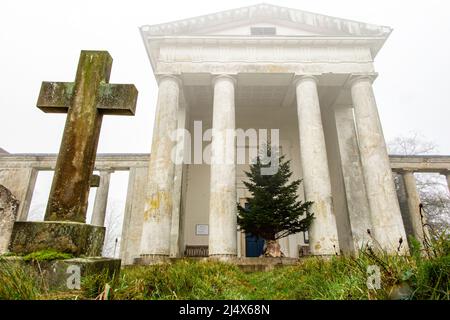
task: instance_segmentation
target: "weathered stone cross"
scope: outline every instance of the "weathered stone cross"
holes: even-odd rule
[[[67,113],[66,123],[56,164],[55,172],[45,215],[45,221],[64,221],[85,222],[90,184],[90,179],[93,172],[102,119],[102,115],[134,115],[138,93],[134,85],[128,84],[108,84],[113,60],[107,51],[81,51],[75,82],[43,82],[37,104],[40,109],[48,113]]]

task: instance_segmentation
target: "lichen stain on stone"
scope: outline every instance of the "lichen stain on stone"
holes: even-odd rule
[[[269,65],[265,68],[267,72],[272,73],[283,73],[287,72],[287,69],[285,67],[278,65]]]

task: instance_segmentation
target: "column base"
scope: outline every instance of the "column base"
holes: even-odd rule
[[[143,254],[145,255],[140,255],[140,257],[134,259],[134,265],[154,265],[158,264],[171,263],[171,259],[170,259],[169,255],[154,254]]]
[[[105,234],[105,228],[81,223],[63,221],[65,222],[46,221],[42,222],[18,221],[14,223],[9,247],[11,252],[18,254],[28,254],[34,252],[45,250],[54,250],[71,254],[76,257],[82,256],[95,257],[101,256]]]
[[[237,259],[237,255],[231,254],[212,254],[214,255],[209,255],[208,259],[212,261],[227,262],[235,262]]]

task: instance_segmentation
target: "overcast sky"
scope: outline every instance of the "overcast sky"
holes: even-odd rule
[[[134,83],[139,91],[136,117],[108,116],[104,117],[98,152],[150,152],[157,88],[138,28],[142,25],[166,22],[259,3],[255,1],[230,0],[226,1],[150,1],[111,1],[55,1],[43,0],[35,1],[1,0],[0,5],[0,146],[10,152],[57,152],[66,115],[45,114],[35,106],[40,87],[42,81],[74,81],[80,49],[108,50],[114,59],[110,82],[121,83]],[[377,100],[385,135],[387,140],[412,131],[418,131],[438,144],[441,153],[450,155],[450,106],[449,102],[450,86],[449,76],[450,72],[450,2],[446,0],[409,1],[397,0],[314,0],[274,1],[268,3],[350,19],[393,27],[394,31],[376,59],[376,68],[380,75],[375,84]]]
[[[98,151],[112,153],[150,152],[157,88],[138,28],[142,25],[162,23],[259,3],[241,0],[213,1],[134,0],[122,1],[107,0],[100,1],[0,0],[0,146],[12,153],[54,153],[58,151],[66,115],[45,114],[35,107],[42,81],[74,81],[80,49],[109,51],[114,60],[110,83],[134,83],[139,91],[136,117],[109,116],[104,117]],[[374,85],[386,141],[416,130],[437,144],[441,154],[450,154],[450,17],[450,1],[446,0],[314,0],[278,1],[272,0],[272,4],[393,27],[394,31],[377,57],[375,66],[380,75]],[[122,221],[128,173],[113,173],[108,208],[116,207],[115,218],[109,215],[107,219]],[[40,172],[31,208],[32,219],[42,219],[52,177],[52,172]],[[95,187],[90,194],[90,216],[95,193]],[[116,236],[120,236],[120,227]]]

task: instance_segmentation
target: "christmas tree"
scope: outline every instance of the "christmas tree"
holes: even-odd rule
[[[253,197],[247,198],[248,204],[245,208],[238,204],[238,217],[237,221],[241,231],[260,237],[267,241],[264,256],[277,257],[281,257],[282,253],[277,240],[289,236],[289,235],[307,231],[313,219],[313,213],[309,212],[312,202],[307,201],[303,202],[298,200],[297,191],[302,180],[289,181],[292,175],[290,168],[290,160],[286,160],[284,155],[280,156],[275,149],[273,151],[267,147],[267,157],[261,158],[264,154],[260,153],[256,159],[255,163],[250,166],[250,171],[245,173],[250,181],[244,183]],[[271,167],[272,163],[278,163],[278,170],[267,173]],[[266,162],[261,160],[265,158]]]

